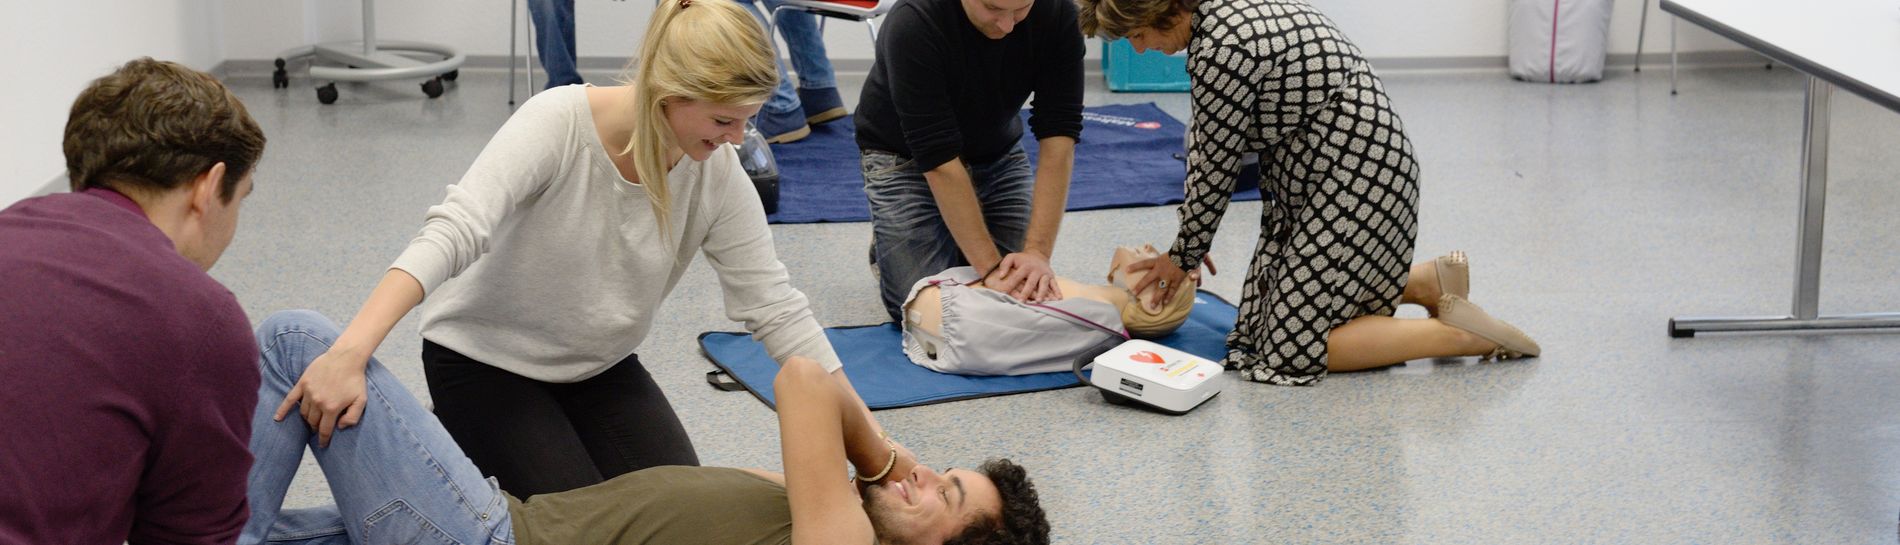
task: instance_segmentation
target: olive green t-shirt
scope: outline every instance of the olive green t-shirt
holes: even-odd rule
[[[565,492],[532,496],[527,502],[508,497],[516,540],[518,545],[712,545],[789,545],[791,541],[791,516],[785,486],[740,469],[680,466],[661,466],[623,475],[597,485]]]

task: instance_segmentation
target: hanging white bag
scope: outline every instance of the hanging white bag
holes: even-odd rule
[[[1508,39],[1510,72],[1513,77],[1524,81],[1548,83],[1572,83],[1593,82],[1601,79],[1606,58],[1613,0],[1512,0],[1510,5]]]

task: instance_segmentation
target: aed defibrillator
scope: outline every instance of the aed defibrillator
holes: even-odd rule
[[[1146,340],[1113,339],[1079,356],[1074,363],[1074,373],[1099,391],[1109,403],[1141,407],[1173,415],[1185,414],[1220,393],[1227,380],[1220,365],[1216,362]],[[1081,368],[1093,363],[1093,369],[1089,377],[1082,377]]]

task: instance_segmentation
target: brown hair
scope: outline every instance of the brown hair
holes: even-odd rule
[[[109,188],[123,192],[156,193],[178,188],[222,162],[227,166],[218,193],[223,202],[232,200],[237,184],[250,173],[264,150],[265,137],[242,103],[211,75],[171,62],[142,57],[126,63],[111,74],[93,81],[73,103],[65,129],[63,147],[71,189]]]
[[[1177,17],[1185,16],[1193,10],[1200,0],[1076,0],[1079,9],[1078,17],[1083,35],[1111,40],[1123,38],[1136,31],[1143,29],[1164,29],[1174,26]]]

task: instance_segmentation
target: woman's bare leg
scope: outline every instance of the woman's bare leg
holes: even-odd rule
[[[1334,328],[1328,338],[1328,370],[1332,372],[1355,371],[1400,364],[1410,360],[1424,358],[1484,355],[1497,348],[1497,344],[1466,331],[1446,325],[1437,319],[1400,319],[1387,316],[1362,316]],[[1408,299],[1412,292],[1407,288]],[[1435,282],[1431,290],[1436,291]]]
[[[1440,311],[1439,302],[1442,296],[1448,294],[1469,298],[1469,262],[1463,251],[1454,251],[1446,255],[1417,262],[1410,268],[1407,281],[1402,292],[1401,304],[1414,304],[1424,306],[1432,317],[1437,317]],[[1451,274],[1454,278],[1445,279],[1444,274]]]
[[[1414,264],[1410,269],[1406,285],[1403,291],[1401,303],[1425,306],[1434,316],[1437,311],[1437,303],[1443,294],[1439,287],[1437,269],[1434,264],[1435,260],[1425,260]]]

